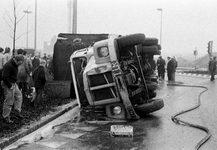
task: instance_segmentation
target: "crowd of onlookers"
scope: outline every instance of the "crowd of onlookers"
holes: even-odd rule
[[[172,57],[168,56],[167,59],[167,65],[164,59],[163,60],[162,56],[159,56],[158,61],[157,59],[157,63],[158,75],[161,80],[164,80],[165,78],[165,65],[166,67],[168,82],[175,82],[175,76],[176,68],[178,67],[178,63],[174,56]]]
[[[176,59],[174,58],[176,57],[167,57],[167,65],[166,62],[162,57],[163,56],[159,56],[159,57],[157,61],[157,66],[158,76],[160,80],[164,80],[165,76],[165,66],[166,68],[168,80],[168,82],[175,82],[175,75],[176,69],[178,65],[178,63]],[[215,79],[216,71],[217,65],[216,56],[210,56],[210,59],[208,63],[208,70],[210,73],[210,81],[214,81]],[[154,68],[155,70],[155,67]]]
[[[167,73],[168,82],[175,82],[175,75],[176,69],[178,65],[178,63],[176,59],[174,58],[176,57],[169,57],[168,55],[167,60],[166,62],[162,57],[163,56],[159,56],[157,60],[158,61],[155,61],[153,56],[149,56],[148,58],[147,56],[147,61],[150,66],[150,67],[152,70],[152,72],[155,72],[157,69],[157,75],[158,73],[159,80],[165,80],[165,74],[167,71]],[[145,64],[147,64],[146,62]]]
[[[10,114],[13,107],[15,114],[18,118],[23,118],[21,111],[22,103],[23,99],[28,98],[32,99],[30,103],[32,107],[37,107],[40,102],[42,98],[43,91],[46,82],[49,75],[52,75],[53,70],[52,63],[52,59],[51,54],[47,56],[46,52],[42,57],[39,52],[32,57],[32,54],[22,49],[18,49],[16,52],[16,55],[12,55],[9,46],[4,49],[0,47],[0,102],[3,102],[2,116],[3,116],[5,122],[10,123],[14,122],[10,118]]]

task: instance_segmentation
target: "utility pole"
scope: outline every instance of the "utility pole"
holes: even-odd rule
[[[161,8],[156,9],[161,12],[161,16],[160,29],[160,46],[162,42],[162,13],[163,9]]]
[[[72,1],[70,0],[68,0],[68,5],[67,3],[68,7],[68,33],[71,33],[72,31]]]
[[[76,34],[77,32],[77,0],[74,0],[73,3],[73,20],[72,33]]]
[[[27,30],[26,35],[27,33],[26,45],[27,50],[28,48],[28,31],[29,33],[28,26],[28,15],[33,12],[26,10],[22,12],[26,13],[27,17]]]
[[[34,44],[34,50],[35,52],[33,53],[36,53],[37,43],[37,0],[35,0],[35,31]]]

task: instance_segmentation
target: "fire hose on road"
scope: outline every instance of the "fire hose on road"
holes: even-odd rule
[[[191,87],[200,88],[204,89],[198,96],[198,103],[194,106],[188,109],[184,110],[181,111],[175,114],[171,117],[172,121],[178,124],[191,127],[199,129],[204,131],[208,134],[200,141],[199,141],[195,147],[195,150],[198,150],[204,143],[208,141],[211,136],[211,133],[208,128],[207,128],[203,126],[191,123],[181,120],[178,118],[177,117],[182,114],[192,111],[198,108],[199,106],[200,108],[201,102],[200,98],[202,94],[208,90],[208,88],[204,86],[190,85],[181,84],[177,83],[170,83],[166,85],[170,86],[174,86]]]

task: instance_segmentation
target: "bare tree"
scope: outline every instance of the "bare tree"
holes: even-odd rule
[[[6,10],[6,13],[4,15],[4,17],[3,17],[10,30],[10,32],[9,33],[5,32],[8,36],[12,38],[13,42],[13,56],[14,56],[16,44],[16,40],[17,40],[24,34],[26,33],[24,33],[22,34],[17,37],[16,34],[17,30],[17,26],[21,21],[24,18],[25,14],[24,14],[20,17],[18,17],[20,12],[21,12],[22,8],[22,6],[19,10],[18,7],[19,3],[18,0],[13,0],[13,16],[12,18]]]

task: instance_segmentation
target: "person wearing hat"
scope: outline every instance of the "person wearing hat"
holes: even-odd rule
[[[23,117],[21,113],[22,99],[22,94],[18,87],[16,83],[17,79],[18,66],[23,63],[24,59],[25,58],[21,55],[17,55],[9,60],[3,67],[2,80],[1,84],[4,91],[4,97],[5,97],[4,101],[2,114],[3,118],[6,123],[13,123],[13,122],[10,118],[11,111],[14,105],[14,107],[15,115],[20,118],[24,118]]]
[[[46,83],[46,70],[45,72],[46,61],[44,59],[40,59],[40,64],[33,72],[32,77],[34,81],[35,92],[31,101],[30,105],[33,107],[37,106],[40,102],[40,101],[42,98],[43,91]]]
[[[33,57],[32,64],[33,66],[32,71],[34,71],[34,69],[38,67],[40,64],[40,58],[39,54],[35,54],[34,59]]]
[[[165,60],[161,57],[163,56],[159,56],[158,60],[157,61],[158,76],[160,79],[160,80],[164,80],[165,76],[165,64],[166,66]]]
[[[216,56],[214,56],[209,62],[209,69],[211,77],[210,81],[214,81],[215,79],[215,77],[214,77],[216,73],[216,67],[217,63],[216,60]]]
[[[167,57],[168,61],[167,66],[167,70],[168,82],[172,82],[172,75],[175,71],[175,65],[172,59],[170,58],[172,57]]]
[[[22,90],[23,97],[24,99],[26,98],[28,93],[29,93],[28,78],[30,77],[30,73],[32,68],[32,65],[31,60],[30,60],[26,57],[26,53],[27,53],[24,49],[22,54],[24,58],[24,62],[20,65],[19,65],[18,69],[17,82],[19,89]]]
[[[174,55],[172,59],[171,57],[172,63],[173,61],[173,65],[172,76],[171,77],[173,82],[175,82],[175,76],[176,68],[178,67],[178,63],[176,59],[175,60],[175,56]]]
[[[0,82],[1,84],[2,78],[3,67],[6,62],[4,54],[3,55],[4,49],[0,47]],[[0,100],[3,98],[3,90],[0,84]]]

